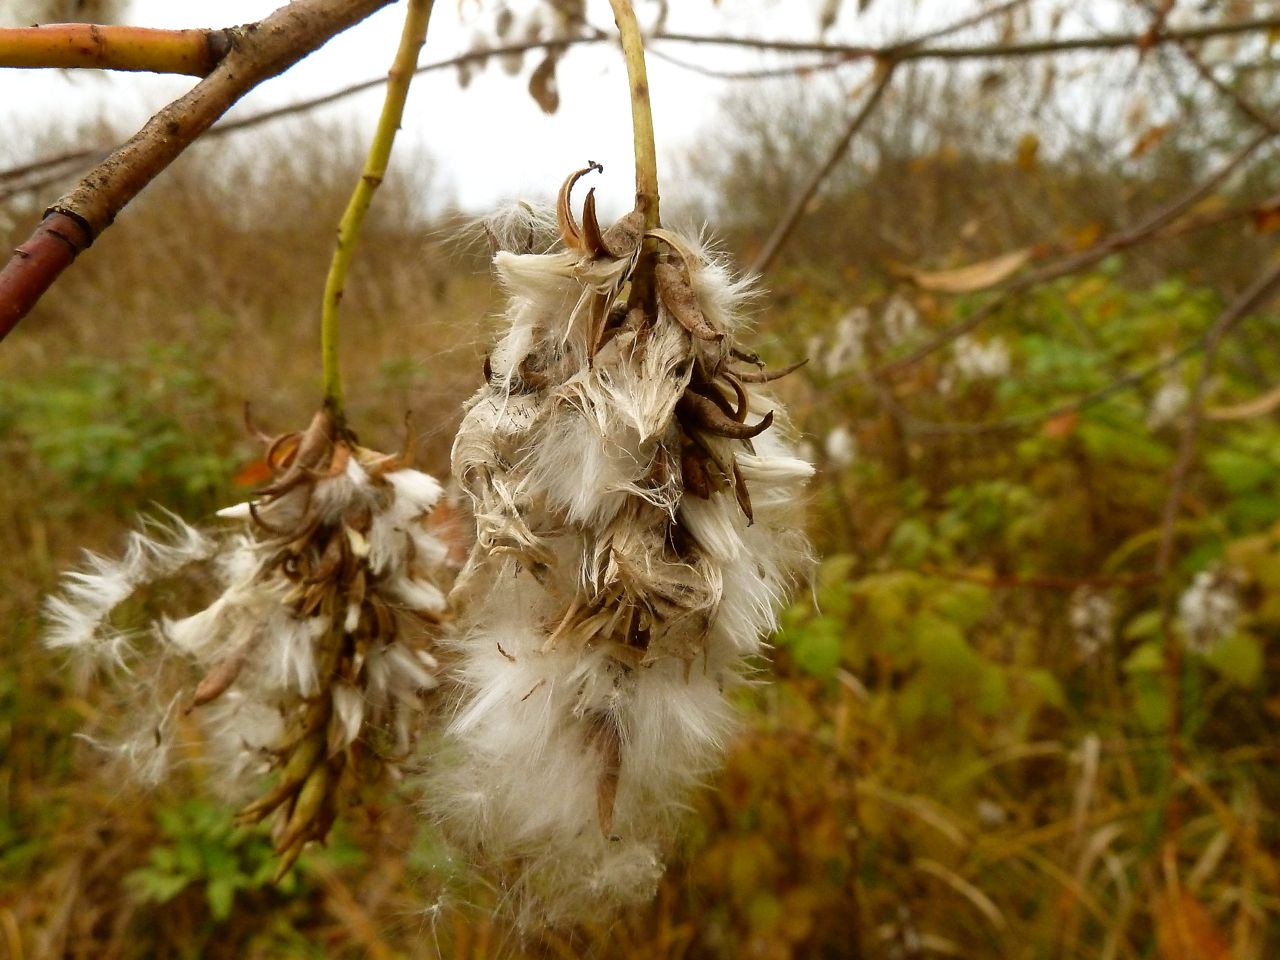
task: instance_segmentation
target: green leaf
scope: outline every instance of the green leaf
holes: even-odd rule
[[[926,557],[932,538],[928,525],[919,518],[906,519],[896,527],[890,541],[890,550],[905,567],[917,567]]]
[[[1249,688],[1255,687],[1263,673],[1264,657],[1261,642],[1257,636],[1244,632],[1237,632],[1214,645],[1203,657],[1206,663],[1225,678],[1242,687]]]
[[[984,661],[969,645],[962,630],[954,624],[930,614],[921,614],[912,625],[912,633],[918,657],[925,668],[937,677],[951,683],[977,684]]]
[[[166,903],[188,886],[191,878],[143,869],[131,872],[127,878],[128,884],[139,899],[145,902]]]
[[[1237,450],[1227,449],[1210,452],[1206,455],[1205,462],[1209,470],[1230,493],[1238,495],[1271,486],[1276,474],[1276,467],[1270,460]]]
[[[847,587],[853,572],[858,562],[855,556],[848,554],[836,554],[824,558],[821,563],[816,578],[817,588],[820,593],[830,589]]]
[[[204,872],[204,859],[198,841],[185,835],[179,839],[176,845],[176,853],[179,870],[189,877],[193,878],[203,876]]]
[[[1161,610],[1153,609],[1141,613],[1132,618],[1125,627],[1123,635],[1126,639],[1135,640],[1154,636],[1159,631],[1162,617]]]
[[[753,897],[748,907],[748,919],[752,930],[762,933],[766,933],[775,930],[781,922],[785,914],[782,904],[777,898],[768,893],[760,893]]]
[[[1004,669],[994,664],[986,664],[980,674],[977,694],[976,705],[980,712],[989,717],[996,717],[1008,709],[1011,700],[1008,677]]]
[[[1161,644],[1155,641],[1148,641],[1137,648],[1125,659],[1122,669],[1129,674],[1156,672],[1162,670],[1164,665],[1164,656]]]
[[[206,896],[212,917],[219,922],[224,921],[230,916],[234,902],[236,886],[233,878],[225,877],[210,881],[206,888]]]
[[[945,719],[951,715],[955,703],[950,689],[928,682],[921,678],[917,677],[900,689],[892,701],[893,709],[899,723],[904,726],[910,726],[928,718]]]
[[[945,619],[963,630],[973,629],[989,611],[991,604],[991,592],[989,588],[977,584],[957,583],[938,584],[942,588],[931,600],[931,608]]]
[[[1022,676],[1037,694],[1042,702],[1058,709],[1066,709],[1066,698],[1061,685],[1058,680],[1049,670],[1041,668],[1034,668],[1025,671]]]
[[[1138,673],[1129,678],[1136,713],[1141,726],[1148,731],[1158,731],[1167,728],[1169,717],[1169,703],[1168,692],[1161,676],[1149,673]]]
[[[217,842],[216,838],[210,837],[202,849],[206,875],[211,878],[234,877],[239,873],[240,867],[239,861],[234,852]]]
[[[844,630],[842,622],[834,618],[822,616],[816,618],[799,632],[789,638],[789,644],[794,660],[801,669],[812,675],[825,678],[833,674],[841,659],[842,638]]]

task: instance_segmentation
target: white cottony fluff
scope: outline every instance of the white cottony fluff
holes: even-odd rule
[[[94,740],[126,760],[144,782],[154,783],[164,775],[176,715],[190,710],[203,728],[209,753],[227,764],[232,793],[267,768],[271,754],[296,735],[303,715],[323,718],[330,753],[347,749],[373,731],[387,730],[390,747],[402,755],[410,746],[415,720],[423,711],[422,694],[436,685],[437,664],[427,649],[434,648],[447,605],[441,586],[447,548],[426,529],[425,520],[441,496],[441,485],[431,477],[339,439],[328,444],[323,470],[306,463],[278,471],[288,480],[255,503],[221,512],[235,527],[206,534],[170,516],[131,535],[122,560],[90,556],[84,568],[64,575],[62,592],[46,601],[46,644],[118,663],[130,670],[133,702],[114,741],[96,735]],[[138,589],[181,573],[195,594],[216,594],[206,607],[179,619],[159,616],[148,633],[157,642],[143,645],[147,631],[113,625],[110,613]],[[308,704],[327,697],[329,705],[318,714]],[[307,434],[302,439],[284,449],[307,451]]]
[[[636,255],[593,257],[577,251],[534,255],[499,252],[493,261],[508,298],[505,329],[489,360],[489,382],[469,403],[453,449],[453,474],[473,500],[478,541],[452,596],[461,618],[451,644],[458,690],[451,723],[428,780],[430,807],[454,841],[478,859],[494,858],[520,921],[530,925],[606,915],[612,908],[651,897],[689,792],[716,768],[736,724],[727,693],[750,674],[808,549],[800,521],[801,490],[813,468],[798,456],[780,407],[756,386],[756,369],[730,350],[748,290],[700,242],[666,231],[654,231],[662,262],[697,304],[697,320],[668,286],[648,309],[628,309],[624,292]]]
[[[188,564],[208,559],[216,548],[216,542],[174,515],[165,513],[161,518],[143,520],[143,529],[130,533],[122,556],[117,560],[86,552],[84,567],[64,575],[62,593],[48,598],[45,604],[46,628],[43,641],[50,647],[70,650],[92,662],[110,661],[123,666],[128,651],[127,642],[129,633],[111,625],[110,613],[144,584],[174,575]]]
[[[1197,573],[1191,584],[1178,599],[1178,612],[1184,640],[1188,647],[1200,653],[1211,651],[1218,643],[1232,635],[1237,628],[1242,609],[1236,577],[1228,570],[1205,570]]]

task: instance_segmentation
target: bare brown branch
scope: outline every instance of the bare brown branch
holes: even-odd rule
[[[108,148],[97,147],[73,151],[24,163],[0,172],[0,184],[12,184],[0,192],[0,202],[62,180],[74,170],[102,159],[109,154]],[[219,122],[206,132],[205,137],[213,137],[246,130],[268,122],[316,109],[385,85],[388,77],[382,75],[339,88],[329,93],[260,112],[246,117]],[[554,46],[563,47],[603,42],[607,37],[593,35],[552,41],[534,41],[473,51],[417,67],[415,75],[481,62],[510,53],[522,53]]]
[[[1176,524],[1190,469],[1194,461],[1200,428],[1204,417],[1204,404],[1207,387],[1221,344],[1240,322],[1274,296],[1280,288],[1280,262],[1275,262],[1216,319],[1204,338],[1204,356],[1188,405],[1187,419],[1182,431],[1177,457],[1171,474],[1170,485],[1162,516],[1161,534],[1153,571],[1161,577],[1169,570],[1172,563]]]
[[[60,274],[90,242],[90,233],[78,219],[62,214],[54,213],[44,219],[30,238],[15,250],[13,257],[0,276],[0,290],[5,290],[5,296],[0,301],[0,332],[7,332],[29,311],[48,286],[46,278]]]
[[[895,66],[892,61],[877,63],[874,85],[860,108],[850,121],[820,167],[815,170],[798,194],[793,198],[786,212],[751,265],[750,272],[760,274],[770,266],[802,217],[815,194],[846,152],[853,138],[870,117],[892,78]]]
[[[83,232],[69,241],[70,257],[31,257],[18,253],[0,273],[0,339],[7,335],[76,256],[110,225],[117,214],[150,182],[250,89],[284,70],[338,34],[387,4],[391,0],[294,0],[259,23],[234,30],[233,49],[204,81],[157,113],[137,134],[103,161],[71,191],[50,208],[50,216],[59,215],[81,225]],[[40,238],[42,226],[30,242]]]
[[[1021,588],[1072,591],[1082,588],[1100,589],[1144,586],[1153,582],[1155,578],[1152,574],[1133,574],[1076,576],[1053,574],[1027,573],[986,574],[963,570],[951,570],[925,565],[920,571],[926,575],[946,579],[974,583],[994,589],[1014,589]]]
[[[1112,49],[1151,41],[1147,34],[1109,35],[1025,44],[938,48],[922,46],[924,42],[943,37],[1019,5],[1024,0],[1011,0],[922,36],[894,44],[864,47],[824,44],[789,44],[756,39],[659,33],[652,40],[737,46],[755,49],[777,49],[786,52],[813,52],[827,55],[823,60],[774,68],[736,71],[719,70],[674,56],[655,46],[651,54],[683,69],[724,79],[745,80],[769,78],[837,68],[855,61],[878,57],[905,60],[937,58],[993,58],[1049,54],[1065,50]],[[0,182],[13,184],[0,194],[0,201],[62,180],[70,171],[54,166],[94,162],[107,154],[104,148],[90,148],[23,164],[0,172]],[[418,74],[544,49],[610,42],[612,38],[600,31],[578,36],[507,44],[475,50],[419,67]],[[229,133],[324,106],[385,84],[386,78],[380,76],[339,88],[333,92],[213,127],[209,135]],[[1280,18],[1202,27],[1184,31],[1165,31],[1155,38],[1157,42],[1197,41],[1221,35],[1280,29]]]
[[[907,355],[884,364],[872,373],[875,378],[891,377],[902,372],[953,341],[970,332],[1013,300],[1016,295],[1041,284],[1088,268],[1108,256],[1140,244],[1159,235],[1161,231],[1190,210],[1224,181],[1259,148],[1276,136],[1269,129],[1254,137],[1203,181],[1173,202],[1159,209],[1133,226],[1116,232],[1084,250],[1070,255],[1009,281],[999,295],[986,302],[965,319],[941,331],[922,346]]]
[[[1263,34],[1280,28],[1280,16],[1235,22],[1210,24],[1181,30],[1163,30],[1153,35],[1149,32],[1045,39],[1020,43],[1002,43],[944,46],[920,45],[917,40],[885,45],[848,45],[819,42],[772,40],[757,38],[705,35],[665,32],[658,34],[654,39],[684,43],[740,47],[789,53],[820,54],[852,60],[893,58],[901,61],[1012,58],[1039,56],[1076,51],[1093,51],[1129,48],[1146,49],[1153,45],[1183,41],[1194,42],[1218,37],[1254,33]]]

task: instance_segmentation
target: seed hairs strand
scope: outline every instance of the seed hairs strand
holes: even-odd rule
[[[791,583],[809,556],[797,506],[812,467],[797,456],[783,410],[763,392],[769,376],[735,342],[749,288],[698,240],[661,228],[647,234],[657,247],[655,308],[629,306],[628,294],[645,234],[634,213],[601,231],[589,194],[581,224],[570,209],[569,194],[586,169],[569,176],[559,201],[563,249],[541,254],[498,251],[493,262],[507,299],[505,331],[487,361],[488,382],[469,403],[454,445],[452,472],[473,502],[478,541],[450,597],[461,618],[450,645],[457,687],[448,734],[428,775],[428,809],[443,820],[446,833],[475,859],[496,861],[518,922],[526,926],[595,917],[652,895],[691,789],[715,769],[737,722],[728,695],[748,679]]]

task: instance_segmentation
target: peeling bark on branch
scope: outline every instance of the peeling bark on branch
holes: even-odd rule
[[[43,224],[0,273],[0,340],[20,321],[80,251],[88,246],[134,197],[249,90],[280,73],[337,35],[392,1],[388,0],[295,0],[258,23],[232,30],[232,48],[208,77],[152,117],[142,129],[82,179],[71,192],[52,205]],[[45,237],[58,236],[66,220],[78,223],[84,231],[83,243],[64,244],[70,255],[32,255],[22,252],[34,244],[38,252],[47,252]]]
[[[0,30],[0,68],[88,68],[207,76],[230,51],[233,31],[200,29],[168,30],[138,27],[108,26],[84,23],[70,23]]]

